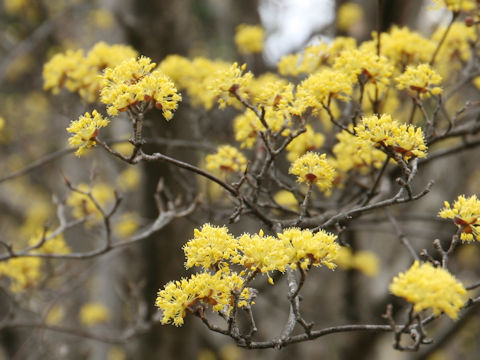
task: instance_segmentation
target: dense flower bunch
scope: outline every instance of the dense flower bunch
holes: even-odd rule
[[[336,258],[335,262],[340,268],[345,270],[352,269],[358,270],[368,276],[374,277],[378,275],[379,269],[379,260],[376,254],[370,251],[363,250],[353,253],[351,248],[343,246],[339,249],[337,260]]]
[[[78,148],[75,154],[80,157],[86,150],[96,145],[96,137],[98,134],[100,128],[105,127],[109,124],[109,120],[105,118],[95,110],[91,114],[87,112],[76,121],[72,121],[70,125],[66,130],[70,133],[74,134],[69,139],[69,144]]]
[[[469,242],[474,240],[475,238],[480,241],[480,202],[475,194],[468,198],[462,195],[461,194],[454,203],[452,208],[449,202],[445,201],[444,204],[444,208],[437,214],[442,218],[451,218],[457,227],[461,229],[461,240]]]
[[[152,70],[157,65],[151,62],[151,59],[142,56],[137,59],[132,58],[123,62],[114,68],[107,68],[102,77],[101,101],[107,105],[107,112],[111,115],[118,115],[119,112],[126,111],[129,106],[137,105],[140,102],[151,103],[157,108],[161,110],[166,120],[170,120],[173,116],[173,112],[177,109],[178,103],[182,98],[178,92],[173,82],[165,75],[158,70]]]
[[[234,294],[238,294],[237,306],[244,307],[253,304],[251,297],[251,291],[246,281],[258,273],[265,273],[268,277],[268,281],[273,285],[273,281],[269,273],[273,271],[285,272],[288,267],[295,269],[299,266],[306,271],[313,266],[325,265],[332,270],[336,267],[335,261],[340,247],[336,242],[336,236],[322,230],[313,233],[309,230],[303,230],[296,228],[290,228],[278,233],[277,237],[266,235],[261,231],[257,234],[244,234],[236,238],[231,235],[226,227],[216,227],[206,223],[200,230],[195,229],[193,238],[183,248],[187,259],[185,267],[199,266],[203,269],[202,273],[194,274],[190,278],[168,283],[158,294],[156,304],[163,312],[162,323],[172,323],[178,326],[182,324],[187,311],[193,311],[196,305],[211,306],[215,312],[225,311],[229,314],[234,303]],[[229,268],[234,265],[241,265],[244,270],[238,274]]]
[[[44,65],[43,74],[45,90],[51,90],[55,95],[63,87],[72,92],[78,92],[83,99],[89,102],[94,102],[97,98],[102,87],[102,83],[99,76],[104,69],[108,67],[115,67],[123,61],[130,58],[137,56],[137,52],[133,48],[123,45],[109,45],[103,42],[97,43],[85,56],[83,50],[68,50],[64,53],[60,53],[53,56],[51,60]]]
[[[244,155],[240,152],[234,147],[229,145],[223,145],[218,147],[217,153],[213,154],[207,155],[205,159],[206,165],[206,169],[214,171],[222,171],[227,173],[238,172],[243,172],[245,169],[247,161]]]
[[[421,158],[426,156],[426,152],[427,148],[425,144],[422,128],[416,128],[412,125],[401,124],[394,120],[387,114],[383,114],[380,118],[375,115],[363,118],[361,124],[355,127],[356,134],[361,139],[372,142],[377,146],[383,146],[391,149],[402,156],[406,160],[415,157]]]
[[[316,184],[322,192],[328,193],[332,186],[336,173],[334,168],[330,163],[325,154],[320,155],[313,152],[307,152],[306,154],[300,157],[292,163],[289,172],[292,174],[297,176],[297,181],[301,183],[305,182],[309,184]]]
[[[421,64],[415,67],[409,66],[403,74],[395,78],[397,84],[397,88],[401,90],[407,89],[415,95],[421,97],[423,96],[428,97],[431,95],[438,95],[443,91],[441,87],[435,86],[439,84],[442,80],[441,76],[437,73],[427,64]]]
[[[246,97],[245,94],[246,90],[254,75],[250,72],[244,73],[246,69],[246,64],[239,66],[238,63],[233,63],[229,68],[216,71],[214,76],[210,82],[208,88],[217,99],[220,108],[224,108],[228,105],[239,105],[238,100],[236,100],[235,93],[239,93],[242,97]]]
[[[462,284],[455,279],[448,271],[441,268],[437,268],[429,263],[420,264],[417,260],[408,271],[400,274],[394,278],[390,286],[390,290],[394,295],[405,298],[409,302],[414,303],[414,311],[419,312],[426,309],[431,308],[433,312],[437,316],[444,312],[453,319],[458,318],[458,312],[463,305],[464,301],[463,296],[467,293]]]
[[[238,50],[242,54],[262,53],[263,49],[264,39],[265,35],[262,27],[257,25],[251,25],[241,24],[237,26],[234,40]]]

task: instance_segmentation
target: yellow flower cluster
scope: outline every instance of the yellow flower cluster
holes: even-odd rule
[[[306,131],[295,138],[294,138],[286,148],[288,153],[287,158],[291,163],[307,152],[319,149],[323,145],[325,140],[325,136],[321,133],[316,133],[310,125],[306,125]]]
[[[346,2],[338,9],[336,22],[337,24],[337,28],[341,31],[349,31],[353,25],[355,25],[359,22],[363,20],[364,15],[363,10],[361,6],[357,4],[349,2]]]
[[[295,103],[293,112],[297,115],[303,114],[307,109],[311,108],[317,113],[325,107],[329,107],[332,99],[348,100],[352,92],[352,88],[353,84],[352,79],[346,72],[328,68],[311,75],[300,84],[297,88]]]
[[[91,302],[83,305],[80,310],[79,315],[79,319],[82,324],[86,326],[94,326],[103,323],[107,322],[111,317],[109,309],[104,305],[100,303],[95,302]]]
[[[423,132],[421,128],[416,128],[412,125],[401,124],[391,118],[390,114],[384,114],[379,118],[375,115],[363,118],[361,123],[354,128],[358,137],[363,140],[369,141],[375,144],[375,146],[384,146],[389,148],[403,157],[406,161],[413,157],[425,157],[427,148],[424,141]]]
[[[125,60],[137,56],[137,52],[130,47],[123,45],[109,45],[103,42],[99,42],[85,56],[83,50],[68,50],[64,53],[55,54],[43,67],[44,90],[51,90],[55,95],[63,87],[72,92],[78,92],[81,97],[88,102],[92,102],[97,99],[102,86],[99,75],[104,68],[116,66]]]
[[[181,326],[184,322],[187,310],[192,309],[197,303],[201,303],[212,306],[213,310],[217,312],[225,309],[228,315],[233,307],[233,297],[232,292],[240,291],[243,287],[238,303],[238,307],[245,307],[250,296],[249,290],[244,287],[244,279],[237,274],[226,269],[221,269],[214,274],[206,273],[193,274],[189,279],[183,279],[180,281],[171,281],[164,286],[164,289],[159,291],[156,300],[156,306],[162,310],[162,324],[167,324],[171,323],[177,326]]]
[[[189,268],[195,266],[200,266],[207,270],[216,267],[222,262],[229,260],[236,255],[238,244],[236,239],[230,234],[225,226],[221,227],[213,226],[207,223],[200,230],[196,229],[194,231],[194,238],[185,244],[183,248],[187,260],[185,264],[186,268]]]
[[[356,48],[356,41],[354,38],[346,37],[337,37],[332,43],[328,44],[322,42],[318,44],[307,46],[302,52],[294,54],[290,54],[283,56],[277,65],[279,73],[284,76],[297,76],[300,74],[313,74],[324,66],[332,65],[337,57],[345,50]]]
[[[326,158],[326,154],[319,155],[319,154],[312,152],[308,152],[293,162],[288,172],[297,176],[297,181],[301,183],[305,182],[309,184],[316,184],[320,190],[328,194],[331,188],[336,175],[336,171],[329,161]]]
[[[467,293],[462,284],[456,280],[454,276],[447,271],[441,268],[435,268],[432,264],[428,263],[420,264],[417,260],[408,271],[395,277],[390,285],[390,290],[394,295],[405,298],[409,302],[414,303],[414,311],[418,312],[432,307],[433,314],[437,316],[444,312],[453,319],[458,318],[458,312],[463,305],[463,296]]]
[[[245,170],[247,162],[245,156],[234,147],[229,145],[223,145],[218,147],[217,153],[213,154],[207,155],[205,159],[206,163],[206,168],[212,171],[216,171],[220,170],[228,173],[237,172],[242,172]]]
[[[170,120],[173,116],[173,111],[177,109],[178,103],[182,98],[172,81],[158,69],[151,71],[157,65],[151,62],[150,58],[142,56],[137,59],[133,58],[126,60],[117,66],[105,69],[102,79],[101,101],[107,105],[107,112],[111,115],[116,115],[120,112],[127,110],[129,106],[134,106],[140,102],[151,103],[157,108],[161,110],[166,120]]]
[[[414,96],[423,97],[430,97],[430,95],[438,95],[443,91],[441,87],[436,86],[442,81],[442,77],[427,64],[421,64],[417,66],[408,66],[405,72],[399,76],[395,78],[398,90],[408,89]]]
[[[5,262],[0,262],[0,276],[6,276],[10,278],[10,288],[13,293],[18,293],[24,290],[35,286],[40,280],[42,274],[41,270],[42,262],[41,258],[29,257],[24,257],[20,258],[12,258]]]
[[[351,269],[355,269],[363,273],[368,276],[373,277],[377,276],[379,269],[379,260],[377,256],[373,252],[369,251],[358,251],[353,253],[350,247],[341,247],[338,253],[338,256],[335,262],[339,267],[346,270]]]
[[[453,12],[466,11],[474,10],[476,8],[476,4],[475,0],[433,0],[438,6],[445,7],[449,10]]]
[[[238,306],[242,307],[252,303],[250,291],[244,284],[246,277],[257,272],[267,274],[269,283],[273,284],[273,280],[268,273],[274,270],[284,272],[289,265],[293,270],[298,266],[307,270],[312,266],[324,265],[331,269],[335,268],[335,260],[340,247],[335,241],[337,236],[321,230],[314,234],[309,230],[302,230],[295,228],[286,229],[276,237],[272,236],[267,236],[260,230],[258,234],[244,234],[236,238],[231,235],[226,227],[216,227],[205,223],[201,230],[195,229],[193,238],[183,248],[187,259],[185,267],[201,266],[205,272],[193,275],[188,279],[184,279],[166,284],[163,290],[159,291],[156,304],[163,312],[162,324],[172,323],[178,326],[182,324],[187,311],[193,307],[197,301],[212,306],[214,311],[226,310],[229,314],[233,304],[233,291],[237,292],[241,290]],[[239,274],[230,270],[229,264],[241,265],[246,269]],[[215,270],[214,274],[206,271]]]
[[[215,76],[210,81],[207,88],[217,99],[220,109],[224,108],[228,105],[233,105],[238,106],[239,102],[234,95],[235,91],[244,98],[248,98],[246,90],[254,75],[250,72],[243,73],[246,69],[246,63],[239,67],[238,63],[233,63],[229,68],[216,71]]]
[[[42,246],[32,251],[36,253],[53,254],[66,254],[71,253],[71,249],[66,243],[63,234],[60,234],[44,242]],[[29,241],[29,245],[33,246],[39,243],[42,237],[43,236],[47,237],[51,235],[51,232],[49,231],[44,234],[39,230],[36,235],[31,237]]]
[[[400,28],[395,26],[387,33],[381,33],[381,47],[382,55],[386,56],[394,65],[397,73],[402,72],[405,67],[409,65],[415,65],[421,63],[428,63],[430,60],[437,46],[436,42],[425,38],[417,32],[412,31],[406,27]],[[373,51],[377,41],[370,42],[371,50]]]
[[[352,83],[356,83],[359,75],[365,75],[366,83],[384,87],[389,84],[393,71],[393,66],[385,56],[379,56],[368,48],[358,50],[356,49],[347,50],[341,53],[334,63],[334,69],[342,72],[348,75]]]
[[[234,40],[238,50],[242,54],[246,54],[261,53],[263,49],[265,35],[264,31],[262,27],[257,25],[251,25],[241,24],[237,26],[235,35]]]
[[[386,154],[378,149],[375,148],[372,142],[363,140],[343,130],[336,135],[338,141],[333,147],[332,151],[335,156],[335,158],[331,160],[337,171],[345,174],[352,170],[361,173],[365,173],[371,170],[372,165],[376,168],[380,168],[386,159]],[[353,126],[351,126],[349,130],[353,130]]]
[[[75,153],[77,156],[81,156],[86,150],[96,145],[96,137],[98,134],[100,128],[105,127],[109,124],[109,120],[105,118],[95,110],[90,114],[88,112],[81,116],[76,121],[72,121],[70,125],[66,130],[70,133],[74,134],[69,139],[69,144],[74,147],[79,147]]]
[[[480,201],[475,194],[467,198],[461,194],[453,204],[453,209],[449,202],[445,201],[444,204],[444,208],[437,214],[442,218],[450,218],[458,227],[462,229],[461,238],[462,241],[472,241],[476,238],[480,242]]]
[[[336,262],[340,247],[335,241],[336,235],[321,230],[313,234],[310,230],[302,230],[298,228],[289,228],[277,234],[278,238],[284,243],[283,245],[288,256],[288,263],[290,267],[294,268],[298,265],[303,269],[307,269],[311,266],[317,266],[324,265],[330,269],[336,268]]]
[[[276,193],[274,197],[274,201],[280,205],[294,211],[298,210],[298,201],[293,193],[289,191],[285,190],[281,190]]]
[[[102,215],[92,200],[85,194],[74,191],[73,190],[67,199],[67,203],[72,209],[72,213],[75,218],[80,219],[84,217],[89,217],[89,221],[92,223],[102,220]],[[86,184],[82,183],[77,186],[77,189],[85,193],[89,193],[89,191],[100,206],[104,207],[108,204],[113,202],[114,198],[113,188],[105,183],[96,183],[91,187]]]

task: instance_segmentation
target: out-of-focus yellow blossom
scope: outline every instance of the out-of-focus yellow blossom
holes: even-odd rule
[[[206,163],[206,168],[212,171],[216,171],[220,170],[228,173],[237,172],[242,172],[245,170],[247,161],[244,155],[240,152],[234,147],[229,145],[223,145],[218,147],[217,153],[207,155],[205,159]]]
[[[279,73],[284,76],[297,76],[300,74],[311,74],[319,70],[324,66],[332,65],[336,59],[343,51],[356,48],[356,41],[354,38],[346,37],[337,37],[332,43],[328,44],[321,42],[318,44],[308,46],[300,53],[286,55],[281,58],[277,65]]]
[[[336,268],[335,260],[337,257],[340,246],[335,241],[336,235],[320,230],[314,234],[309,230],[302,230],[298,228],[289,228],[277,234],[278,238],[282,241],[289,258],[288,262],[294,270],[298,264],[302,269],[306,269],[312,266],[326,265],[330,270]]]
[[[213,226],[207,223],[203,225],[200,230],[196,229],[194,231],[194,238],[186,243],[183,247],[184,252],[187,260],[185,264],[186,268],[190,268],[194,266],[200,266],[207,270],[212,268],[216,268],[219,264],[228,260],[236,255],[238,244],[236,239],[230,234],[225,226],[221,227]]]
[[[102,84],[100,74],[105,68],[116,66],[125,60],[137,56],[137,52],[130,47],[123,45],[109,45],[103,42],[99,42],[84,56],[83,50],[67,50],[66,53],[60,53],[53,56],[52,59],[45,64],[43,69],[44,87],[45,90],[51,90],[55,95],[63,87],[72,92],[78,92],[83,99],[89,102],[95,101],[98,97]]]
[[[136,189],[140,183],[141,179],[141,172],[138,167],[130,166],[120,173],[117,179],[116,183],[118,188],[124,191],[130,191]]]
[[[339,172],[346,173],[352,170],[363,174],[371,170],[372,165],[376,168],[380,168],[386,159],[386,154],[383,152],[375,148],[371,142],[363,140],[343,130],[336,135],[338,141],[333,147],[332,151],[335,156],[335,158],[331,160],[333,162],[334,166]],[[353,126],[349,128],[352,130]]]
[[[457,227],[462,229],[461,240],[469,242],[474,240],[475,238],[480,242],[480,202],[475,194],[468,198],[461,194],[453,204],[453,209],[449,202],[445,201],[443,210],[442,208],[438,215],[442,218],[451,218]]]
[[[235,35],[234,40],[238,50],[242,54],[246,54],[261,53],[263,50],[265,34],[263,28],[257,25],[251,25],[241,24],[237,26]]]
[[[287,152],[288,150],[287,158],[291,163],[307,152],[319,149],[324,143],[325,139],[324,135],[320,133],[316,133],[311,126],[307,124],[306,127],[306,131],[295,138],[294,138],[286,148]]]
[[[169,55],[160,63],[158,69],[163,72],[173,80],[180,90],[185,90],[190,96],[191,101],[194,106],[202,106],[208,110],[212,108],[217,99],[217,93],[215,89],[210,89],[208,85],[217,74],[217,72],[227,71],[232,65],[224,61],[216,60],[212,60],[202,57],[197,57],[192,60],[176,55]]]
[[[238,101],[233,94],[237,92],[237,93],[244,98],[248,98],[246,91],[254,75],[250,72],[243,73],[246,69],[246,63],[239,67],[238,63],[233,63],[229,68],[216,71],[215,76],[210,79],[207,89],[213,93],[217,99],[220,109],[224,108],[228,105],[233,105],[238,106]]]
[[[90,220],[94,222],[102,220],[102,215],[90,198],[86,195],[73,190],[67,199],[67,203],[72,209],[72,213],[75,218],[79,219],[87,216],[91,216]],[[86,184],[82,183],[77,186],[78,190],[86,193],[90,192],[98,204],[105,209],[106,205],[113,202],[114,198],[114,193],[112,187],[104,183],[96,183],[91,187]]]
[[[5,126],[5,120],[1,115],[0,117],[0,132],[2,131]]]
[[[157,65],[151,62],[150,58],[142,56],[137,59],[132,58],[123,62],[115,67],[105,69],[102,79],[101,101],[107,105],[107,112],[111,115],[118,115],[118,112],[126,111],[130,105],[135,105],[140,102],[152,102],[155,107],[161,110],[166,120],[170,120],[178,106],[178,102],[182,100],[181,96],[178,92],[173,82],[165,75],[158,70],[151,70]]]
[[[156,306],[162,310],[162,324],[166,324],[170,323],[180,327],[184,322],[184,318],[188,309],[192,309],[198,302],[212,306],[213,310],[217,312],[225,309],[228,314],[232,311],[233,299],[232,291],[238,291],[243,287],[244,279],[237,274],[226,269],[221,269],[214,274],[206,273],[193,274],[189,279],[184,279],[167,283],[158,293],[156,301]],[[245,307],[250,296],[248,289],[244,288],[240,296],[240,301],[238,301],[238,307]]]
[[[278,204],[287,208],[294,211],[298,210],[299,206],[298,205],[298,201],[293,193],[289,191],[285,190],[280,190],[274,195],[274,199]]]
[[[336,24],[337,22],[337,28],[341,31],[349,31],[353,25],[355,25],[363,20],[364,15],[363,10],[361,6],[355,3],[347,2],[340,6],[338,10]]]
[[[476,6],[475,0],[432,0],[440,7],[445,7],[449,10],[453,12],[466,11],[475,10]]]
[[[446,80],[451,82],[456,81],[456,77],[450,76],[464,67],[466,62],[468,62],[471,56],[472,52],[470,44],[476,40],[477,36],[476,37],[475,27],[467,27],[464,22],[459,22],[457,21],[450,25],[447,36],[441,46],[436,57],[435,67]],[[434,42],[439,43],[443,37],[447,28],[445,26],[441,26],[432,34],[431,38]]]
[[[127,358],[126,351],[119,346],[113,346],[108,352],[106,360],[126,360]]]
[[[424,141],[423,132],[421,128],[416,128],[412,125],[401,124],[391,118],[390,114],[384,114],[379,118],[375,115],[362,118],[362,122],[355,129],[357,136],[361,139],[372,142],[378,147],[383,146],[388,147],[395,152],[399,154],[407,161],[413,157],[425,158],[427,148]]]
[[[112,28],[115,23],[115,19],[112,13],[112,12],[109,11],[105,9],[93,9],[95,10],[91,10],[87,16],[87,20],[94,26],[101,29],[108,29]]]
[[[134,145],[129,142],[125,141],[126,142],[123,142],[112,145],[112,149],[113,149],[121,154],[126,157],[131,155],[133,151],[134,147]]]
[[[341,247],[338,253],[338,256],[335,262],[339,267],[346,270],[351,269],[355,269],[363,273],[368,276],[373,277],[377,276],[379,267],[379,259],[373,252],[369,251],[358,251],[354,255],[350,247]]]
[[[65,312],[64,308],[60,305],[56,304],[54,307],[49,310],[45,318],[45,323],[49,325],[57,325],[63,320],[65,316]]]
[[[258,131],[264,131],[265,129],[263,125],[257,115],[250,109],[246,109],[244,113],[239,115],[234,118],[233,125],[235,140],[240,142],[240,148],[252,148],[256,141],[258,136]]]
[[[96,302],[90,302],[83,305],[80,310],[79,315],[79,319],[82,324],[89,327],[108,322],[111,316],[109,309],[104,305],[100,303]]]
[[[286,250],[286,249],[278,239],[272,236],[265,236],[261,229],[258,234],[245,234],[239,237],[238,240],[239,249],[241,254],[232,259],[233,262],[239,264],[252,271],[256,271],[267,274],[269,283],[273,285],[273,279],[270,277],[269,272],[277,270],[283,272],[286,270],[287,265],[289,265],[290,257]]]
[[[329,107],[332,99],[347,100],[352,92],[352,79],[343,71],[339,71],[331,69],[326,69],[311,75],[298,86],[297,89],[294,109],[291,111],[297,115],[303,114],[307,109],[312,108],[315,112],[319,112],[325,107]]]
[[[363,75],[366,80],[367,87],[371,85],[380,86],[380,90],[383,90],[390,82],[393,73],[394,67],[385,56],[379,56],[374,52],[369,49],[353,50],[347,50],[341,53],[336,60],[334,65],[334,69],[341,71],[348,75],[352,83],[357,83],[359,75]]]
[[[105,127],[109,124],[109,120],[95,110],[91,114],[87,112],[84,115],[80,116],[78,120],[72,121],[70,125],[66,130],[70,133],[74,134],[68,140],[70,145],[74,147],[79,147],[75,153],[77,156],[81,156],[86,150],[96,145],[96,139],[100,128]]]
[[[63,234],[59,234],[59,235],[44,242],[42,246],[32,251],[36,253],[55,254],[66,254],[71,253],[71,249],[66,243]],[[43,235],[46,239],[51,235],[51,231],[47,231],[44,235],[42,231],[38,231],[36,235],[30,238],[29,242],[29,246],[33,246],[39,243]]]
[[[243,359],[242,352],[239,348],[239,347],[234,344],[227,344],[223,346],[222,346],[219,351],[220,356],[220,360],[241,360]]]
[[[114,226],[114,230],[117,235],[121,237],[126,238],[134,234],[138,230],[139,226],[139,222],[137,213],[132,212],[128,212],[122,214],[118,222]]]
[[[428,97],[431,95],[438,95],[443,91],[441,87],[436,86],[442,81],[442,77],[427,64],[421,64],[417,66],[408,66],[405,72],[401,75],[395,78],[397,84],[397,88],[400,90],[406,89],[415,96],[424,97]]]
[[[39,281],[41,277],[41,271],[42,261],[40,258],[30,257],[22,257],[20,258],[12,258],[5,262],[0,262],[0,276],[6,276],[10,278],[10,288],[13,293],[18,293],[35,286]]]
[[[301,183],[305,182],[309,184],[316,184],[320,190],[328,194],[331,188],[336,175],[336,172],[334,168],[326,158],[326,154],[319,155],[319,154],[312,152],[308,152],[293,162],[288,172],[297,176],[297,181]]]
[[[10,16],[15,16],[28,9],[31,5],[29,0],[4,0],[3,2],[3,6],[6,14]]]
[[[438,316],[443,312],[453,319],[458,318],[458,312],[463,305],[463,297],[467,292],[461,283],[457,281],[455,277],[446,270],[439,268],[435,268],[432,264],[428,263],[420,264],[417,260],[408,271],[395,277],[390,285],[390,290],[394,295],[405,298],[409,302],[414,303],[414,311],[419,312],[428,308],[432,308],[434,315]]]
[[[410,30],[406,27],[400,28],[393,26],[389,33],[381,33],[381,54],[387,57],[395,66],[397,74],[401,72],[409,65],[415,65],[421,63],[428,63],[431,59],[437,45],[434,41],[427,39],[418,33]],[[362,47],[370,48],[375,53],[376,40],[362,44]],[[374,37],[378,36],[376,33]]]

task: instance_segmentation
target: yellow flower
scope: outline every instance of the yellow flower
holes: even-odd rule
[[[174,84],[169,78],[158,70],[152,70],[156,65],[147,57],[142,56],[137,59],[132,58],[123,62],[117,66],[105,69],[102,79],[101,101],[107,105],[107,112],[111,115],[118,115],[118,112],[126,111],[128,107],[136,105],[140,102],[151,103],[156,107],[161,110],[166,120],[170,120],[173,116],[173,111],[177,109],[178,103],[182,99],[180,94],[178,94]]]
[[[425,157],[427,148],[424,141],[423,132],[421,128],[416,128],[412,125],[401,124],[396,121],[392,120],[391,115],[384,114],[379,118],[375,115],[364,117],[359,125],[355,127],[356,134],[361,139],[374,143],[376,147],[383,146],[388,147],[395,152],[401,155],[406,161],[413,157]]]
[[[286,207],[290,209],[295,211],[298,210],[298,201],[295,197],[295,196],[292,192],[285,190],[281,190],[275,194],[274,199],[278,204]]]
[[[303,182],[316,184],[322,192],[329,193],[336,175],[335,169],[333,167],[326,158],[326,154],[319,155],[316,153],[308,152],[293,162],[288,172],[297,176],[297,181],[301,183]]]
[[[269,283],[273,285],[273,280],[270,276],[268,272],[277,270],[283,272],[285,271],[290,259],[289,255],[286,250],[285,246],[282,246],[282,242],[272,236],[265,236],[261,229],[258,234],[251,235],[246,233],[238,238],[239,250],[241,254],[235,257],[232,261],[240,264],[252,271],[257,271],[267,274]]]
[[[252,72],[243,73],[246,69],[246,63],[239,67],[237,63],[233,63],[229,68],[216,71],[213,77],[209,80],[209,84],[207,86],[207,90],[211,91],[218,100],[219,108],[224,108],[228,105],[238,105],[239,104],[234,95],[237,91],[243,98],[247,98],[246,93],[246,88],[252,80],[253,76]]]
[[[141,172],[138,167],[130,166],[121,172],[117,178],[116,183],[118,188],[124,191],[130,191],[134,190],[139,186],[141,179]]]
[[[474,10],[476,7],[475,0],[433,0],[439,7],[442,6],[453,12],[466,11]]]
[[[462,284],[456,280],[454,276],[447,271],[441,268],[435,268],[432,264],[428,263],[420,264],[417,260],[408,271],[395,277],[390,285],[390,290],[394,295],[405,298],[409,302],[414,303],[414,311],[419,312],[425,309],[432,308],[434,314],[437,316],[444,312],[453,319],[458,318],[458,312],[463,305],[463,296],[467,293]]]
[[[306,131],[295,138],[294,138],[286,148],[287,152],[287,159],[291,162],[295,161],[298,158],[303,155],[308,151],[318,150],[323,144],[325,140],[324,135],[320,133],[316,133],[311,126],[307,124],[306,127]]]
[[[295,103],[293,112],[297,115],[303,114],[308,108],[312,108],[318,112],[325,107],[329,107],[331,99],[348,100],[351,94],[353,85],[351,77],[348,76],[345,71],[326,69],[311,75],[298,86],[297,89]]]
[[[86,326],[94,326],[106,322],[110,319],[111,315],[109,309],[104,305],[100,303],[96,302],[92,302],[84,304],[81,308],[79,315],[79,319],[82,324]]]
[[[242,54],[261,53],[263,49],[264,39],[265,35],[262,27],[257,25],[251,25],[241,24],[237,26],[234,40],[238,50]]]
[[[229,313],[231,312],[233,303],[232,291],[238,291],[243,287],[244,279],[237,274],[226,269],[221,269],[214,274],[206,273],[194,274],[188,279],[183,279],[180,281],[173,281],[166,284],[163,289],[158,292],[156,302],[156,306],[162,310],[162,324],[172,323],[176,326],[180,326],[184,323],[184,319],[187,310],[193,308],[197,302],[212,306],[213,311],[219,312],[224,309]],[[240,295],[239,307],[246,306],[250,295],[246,287]]]
[[[18,293],[24,290],[35,286],[40,281],[42,260],[40,258],[30,257],[24,257],[20,258],[12,258],[5,262],[0,262],[0,277],[4,275],[10,277],[10,288],[13,293]]]
[[[132,212],[128,212],[122,214],[118,222],[116,223],[114,228],[115,232],[118,236],[126,238],[134,234],[138,230],[139,226],[139,222],[137,213]]]
[[[223,145],[218,147],[217,153],[213,154],[207,155],[205,159],[206,163],[206,168],[209,170],[218,170],[223,171],[228,173],[237,172],[244,172],[246,165],[246,160],[245,156],[234,147],[227,145]]]
[[[67,254],[71,252],[70,247],[66,243],[63,234],[59,234],[59,235],[44,242],[42,246],[32,251],[37,253],[54,254]],[[29,245],[32,246],[38,244],[42,236],[48,237],[51,233],[51,231],[46,232],[44,235],[42,231],[37,231],[36,235],[31,237],[29,241]]]
[[[337,257],[340,246],[334,241],[337,237],[333,234],[320,230],[314,234],[309,230],[302,230],[298,228],[289,228],[277,234],[278,238],[282,241],[289,258],[288,261],[292,268],[296,268],[297,264],[301,266],[301,268],[306,269],[310,266],[317,266],[324,265],[333,270],[336,266],[334,261]]]
[[[346,270],[351,269],[356,269],[361,272],[368,276],[374,277],[378,274],[379,264],[379,259],[373,252],[369,251],[359,251],[354,254],[350,247],[341,247],[338,253],[338,256],[335,262],[341,268]]]
[[[99,222],[102,218],[101,213],[90,198],[86,195],[73,190],[67,199],[67,205],[72,206],[72,213],[75,218],[79,219],[87,216],[91,216],[90,222]],[[90,192],[100,206],[104,207],[115,199],[113,189],[109,185],[102,183],[95,184],[91,187],[86,184],[82,183],[77,186],[78,190],[86,193]]]
[[[194,232],[194,238],[182,246],[187,260],[185,264],[186,268],[189,268],[195,266],[201,266],[207,270],[216,266],[221,262],[224,262],[236,255],[238,244],[236,239],[230,234],[225,226],[221,227],[213,226],[207,223],[202,226],[201,230],[195,229]]]
[[[105,127],[109,124],[109,120],[105,118],[95,110],[91,114],[87,112],[84,115],[80,116],[78,120],[72,121],[70,125],[66,130],[73,134],[68,140],[70,145],[78,148],[75,154],[80,157],[86,150],[96,145],[96,138],[100,128]]]
[[[347,2],[340,6],[338,10],[337,17],[337,21],[336,19],[338,29],[342,31],[346,31],[350,30],[352,26],[363,20],[364,14],[361,6],[355,3]]]
[[[447,201],[444,202],[444,208],[437,214],[442,218],[451,218],[457,227],[462,229],[461,240],[466,241],[473,241],[475,237],[480,242],[480,202],[475,194],[468,198],[462,195],[461,194],[453,204],[453,209]]]
[[[428,97],[431,95],[438,95],[443,91],[441,87],[433,86],[438,84],[442,81],[442,77],[427,64],[421,64],[417,66],[408,66],[405,72],[401,75],[395,78],[398,90],[408,89],[412,93],[421,97]]]

